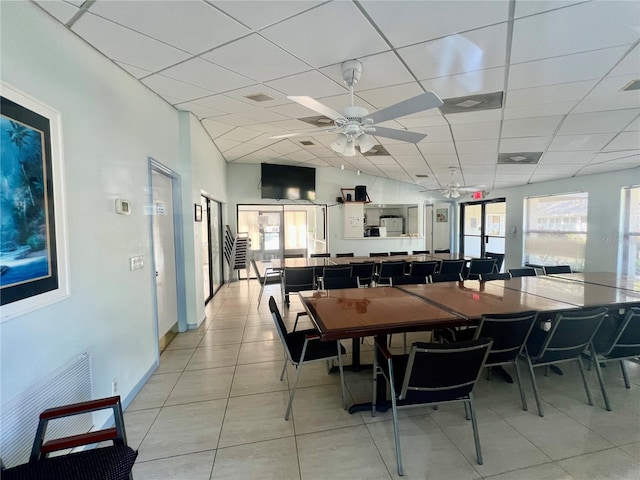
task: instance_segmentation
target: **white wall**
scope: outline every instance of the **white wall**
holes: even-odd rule
[[[621,243],[620,237],[621,189],[626,186],[640,184],[640,167],[632,169],[594,175],[588,175],[565,179],[494,191],[487,198],[506,197],[506,215],[507,233],[510,226],[517,226],[517,233],[513,235],[507,234],[506,245],[505,268],[516,268],[522,265],[523,253],[523,239],[522,235],[524,198],[530,196],[548,195],[575,192],[587,192],[589,196],[588,207],[588,224],[585,271],[616,271],[618,254]]]
[[[327,231],[328,251],[333,254],[340,252],[353,252],[357,255],[367,255],[371,252],[384,251],[405,251],[425,249],[423,205],[429,201],[423,193],[418,193],[421,187],[388,179],[362,174],[358,176],[355,172],[329,167],[318,167],[316,171],[316,203],[329,205],[327,212]],[[336,198],[341,196],[341,188],[352,188],[356,185],[366,185],[368,194],[373,204],[419,204],[419,213],[421,238],[377,238],[343,239],[343,205],[336,202]],[[228,221],[234,232],[236,225],[236,204],[290,204],[295,202],[261,199],[260,184],[260,164],[230,164],[227,169],[229,190],[229,212]]]
[[[181,124],[178,112],[132,77],[83,42],[31,2],[1,2],[1,80],[60,112],[63,134],[67,233],[69,244],[70,298],[0,324],[0,404],[13,398],[79,353],[87,350],[92,355],[93,395],[97,397],[111,395],[111,380],[116,377],[126,404],[157,364],[158,353],[153,314],[153,277],[149,217],[143,214],[148,188],[148,157],[152,158],[180,174],[182,182],[182,198],[177,201],[183,212],[185,285],[181,285],[189,324],[197,325],[203,315],[201,270],[192,212],[202,190],[209,191],[221,201],[226,201],[224,161],[200,125],[189,118]],[[132,215],[115,215],[114,201],[118,197],[131,201]],[[129,257],[133,255],[144,255],[145,267],[137,272],[129,272]]]

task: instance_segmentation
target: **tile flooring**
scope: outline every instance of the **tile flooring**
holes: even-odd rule
[[[284,357],[267,305],[268,294],[278,295],[277,287],[270,287],[257,310],[258,284],[242,280],[223,287],[206,308],[207,319],[199,329],[177,335],[161,356],[159,367],[124,413],[129,443],[140,452],[133,472],[135,480],[280,479],[386,479],[397,477],[390,411],[372,418],[368,412],[349,414],[341,408],[339,376],[327,373],[324,362],[304,366],[289,422],[283,419],[295,369],[288,368],[284,381],[278,381]],[[538,416],[528,374],[522,369],[530,411],[522,411],[516,385],[483,378],[475,394],[484,465],[476,464],[472,430],[459,405],[443,405],[437,410],[423,408],[401,411],[401,438],[406,479],[578,480],[587,479],[640,479],[640,364],[627,363],[633,386],[625,390],[618,367],[613,364],[604,369],[613,411],[605,411],[594,371],[588,373],[595,406],[588,406],[577,368],[564,367],[565,376],[544,376],[541,368],[537,374],[546,417]],[[371,370],[358,373],[346,372],[348,403],[371,400]],[[290,325],[301,307],[294,298],[287,319]],[[363,362],[371,359],[371,341],[367,338],[362,351]],[[409,340],[426,339],[427,333],[409,334]],[[393,338],[401,350],[401,336]]]

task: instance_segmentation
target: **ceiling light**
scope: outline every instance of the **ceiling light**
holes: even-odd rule
[[[355,144],[356,143],[352,140],[354,139],[349,139],[346,144],[342,153],[344,156],[351,157],[356,155]]]
[[[346,145],[348,141],[348,137],[345,134],[339,133],[334,140],[330,145],[333,151],[337,153],[344,154],[344,152]]]
[[[375,145],[373,137],[365,133],[363,133],[357,137],[358,142],[359,146],[360,152],[364,154],[366,152],[367,152],[372,149]]]
[[[449,191],[446,191],[442,192],[442,193],[445,198],[450,198],[451,196],[451,192]]]
[[[340,170],[344,170],[344,164],[341,164],[340,168],[342,169]]]
[[[357,170],[357,175],[360,176],[360,172],[361,174],[360,170]]]
[[[450,194],[451,198],[458,198],[460,197],[460,193],[456,190],[452,190]]]

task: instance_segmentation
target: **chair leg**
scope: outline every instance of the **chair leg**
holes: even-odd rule
[[[284,363],[283,366],[280,377],[280,381],[283,381],[284,375],[285,373],[288,360],[289,359],[285,357]]]
[[[392,406],[392,410],[394,430],[394,434],[396,453],[397,465],[398,471],[398,475],[403,476],[403,470],[401,450],[399,430],[398,416],[394,382],[392,370],[390,368],[389,379],[391,392]]]
[[[376,407],[377,385],[378,370],[377,357],[377,346],[374,340],[373,363],[373,374],[372,383],[373,387],[372,394],[372,403],[371,416],[374,417],[376,416]]]
[[[577,359],[577,360],[582,378],[585,391],[585,392],[587,396],[588,404],[592,406],[594,405],[593,402],[589,387],[588,386],[584,369],[582,362],[580,358]],[[596,368],[599,368],[599,364],[598,367]]]
[[[599,362],[596,355],[595,348],[591,344],[591,352],[594,359],[595,357],[595,366],[598,379],[599,383],[606,410],[611,411],[611,408],[608,397],[603,380]]]
[[[471,420],[471,418],[472,418],[469,410],[469,406],[466,401],[462,404],[464,404],[465,416],[466,420]]]
[[[620,365],[625,385],[626,389],[630,389],[631,387],[626,369],[624,362],[625,361],[621,359],[620,361]]]
[[[341,390],[343,406],[344,410],[347,410],[346,396],[346,392],[344,379],[343,366],[342,358],[341,345],[340,341],[338,339],[337,343],[338,359],[338,363],[340,376],[341,386]]]
[[[527,351],[526,356],[528,367],[530,374],[535,398],[539,414],[540,417],[544,417],[544,413],[542,407],[539,397],[534,371],[530,358]]]
[[[285,420],[288,420],[291,410],[297,384],[299,380],[304,359],[308,343],[307,338],[305,340],[299,361],[297,365],[297,370],[295,382],[292,390],[291,391],[287,409],[285,416]]]
[[[516,373],[516,377],[520,394],[521,397],[522,407],[524,411],[528,411],[528,408],[525,395],[524,392],[521,378],[521,374],[517,358],[516,358],[514,362],[515,369]]]
[[[479,465],[483,465],[483,459],[482,457],[480,441],[478,431],[477,421],[475,413],[475,409],[473,403],[472,394],[469,394],[468,407],[470,411],[474,438],[475,445],[477,457],[477,461]],[[467,402],[465,402],[465,406],[467,406]]]
[[[264,288],[264,283],[263,285],[262,283],[261,288],[259,293],[258,302],[257,308],[259,309],[261,300],[263,294]]]

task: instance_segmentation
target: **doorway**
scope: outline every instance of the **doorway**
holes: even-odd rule
[[[460,213],[460,238],[461,252],[470,257],[483,258],[487,252],[505,254],[506,220],[506,202],[504,198],[476,202],[462,203]]]
[[[201,201],[203,216],[201,225],[203,276],[203,282],[205,305],[210,301],[224,282],[223,279],[222,244],[222,204],[202,194]]]

